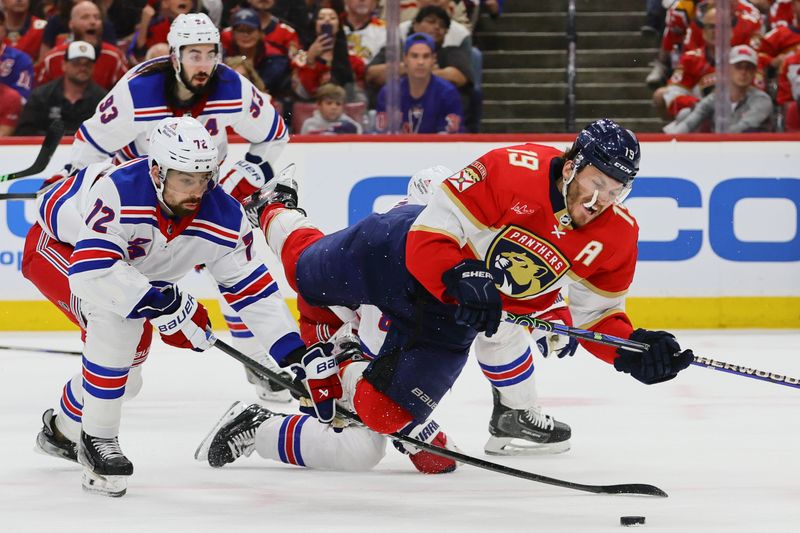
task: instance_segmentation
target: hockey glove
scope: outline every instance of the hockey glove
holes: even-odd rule
[[[479,331],[485,332],[486,336],[490,337],[497,332],[502,316],[502,301],[491,274],[480,260],[465,259],[444,273],[442,278],[447,294],[458,302],[458,307],[455,314],[455,319],[457,323],[470,326]]]
[[[554,352],[559,358],[575,355],[578,345],[578,341],[573,337],[551,333],[544,333],[544,335],[536,341],[539,350],[545,358]],[[569,309],[565,306],[549,310],[537,316],[537,318],[551,322],[568,326],[572,326],[572,318]]]
[[[694,358],[692,350],[681,351],[680,346],[672,334],[662,331],[653,331],[642,329],[637,329],[632,333],[630,340],[646,343],[650,345],[648,352],[637,352],[621,348],[617,350],[618,355],[614,362],[614,366],[618,371],[630,374],[641,382],[649,385],[663,382],[674,378],[678,373],[690,365]]]
[[[300,366],[294,368],[298,378],[302,381],[309,392],[316,416],[320,422],[331,424],[334,420],[336,408],[336,399],[342,398],[342,387],[338,372],[339,368],[333,352],[333,345],[329,343],[317,343],[310,347],[307,353],[302,357]]]
[[[274,173],[269,163],[260,161],[260,158],[247,153],[244,159],[237,162],[224,178],[221,182],[222,188],[241,203],[251,195],[262,187],[273,177]]]
[[[193,296],[182,292],[174,285],[169,285],[159,290],[154,288],[147,294],[138,307],[129,317],[134,318],[147,318],[160,334],[163,341],[167,344],[181,348],[187,348],[200,352],[204,351],[213,346],[216,339],[211,330],[211,326],[207,311]]]

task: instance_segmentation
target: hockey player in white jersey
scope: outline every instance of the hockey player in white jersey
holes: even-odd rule
[[[152,323],[166,343],[202,352],[214,343],[206,310],[195,298],[179,289],[175,283],[198,264],[204,264],[228,302],[275,360],[306,351],[295,324],[271,275],[252,250],[253,232],[240,204],[218,186],[218,151],[211,136],[201,123],[190,117],[161,119],[150,135],[149,155],[114,167],[103,163],[93,164],[51,188],[37,200],[37,222],[27,237],[22,272],[81,329],[85,340],[81,372],[69,380],[63,390],[59,407],[43,414],[44,427],[37,437],[37,449],[48,454],[78,461],[84,466],[83,485],[86,490],[112,496],[122,496],[134,467],[118,445],[122,402],[135,396],[141,386],[141,365],[148,354]]]
[[[198,119],[208,130],[218,149],[220,165],[227,155],[227,126],[251,143],[247,153],[221,180],[222,188],[240,201],[265,184],[273,175],[273,168],[289,137],[284,121],[270,103],[270,97],[257,89],[245,78],[222,63],[219,31],[205,14],[180,14],[172,23],[168,36],[170,55],[153,59],[135,67],[110,91],[91,118],[84,122],[75,136],[68,169],[76,171],[92,163],[112,159],[116,163],[147,155],[150,134],[158,121],[164,117],[190,115]],[[220,297],[220,304],[236,348],[275,370],[250,332],[243,330],[243,322],[236,312]],[[278,390],[247,371],[248,380],[255,384],[259,396],[267,400],[290,401],[289,392]]]

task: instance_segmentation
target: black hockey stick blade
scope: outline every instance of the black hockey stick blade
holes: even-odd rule
[[[33,192],[34,193],[0,193],[0,200],[34,200],[38,197],[37,193]]]
[[[532,481],[570,489],[599,494],[622,494],[667,497],[667,493],[652,485],[635,483],[629,484],[605,485],[593,485],[570,482],[513,468],[470,456],[454,451],[441,448],[398,433],[394,433],[389,436],[440,456],[458,461],[479,468]],[[240,362],[257,374],[273,382],[282,386],[300,396],[307,396],[307,391],[299,388],[294,383],[243,354],[231,346],[218,339],[213,343],[217,348]],[[337,415],[363,424],[357,415],[337,407]]]
[[[27,169],[16,172],[10,174],[0,175],[0,182],[7,181],[32,175],[42,172],[47,167],[63,136],[65,131],[63,122],[59,120],[55,120],[48,129],[41,148],[33,164]]]
[[[82,351],[75,351],[55,349],[43,348],[32,347],[10,346],[0,346],[0,350],[18,351],[35,352],[56,354],[78,356],[82,356]]]

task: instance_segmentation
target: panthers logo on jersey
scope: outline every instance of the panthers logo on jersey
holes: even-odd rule
[[[520,299],[533,297],[549,288],[570,268],[570,264],[560,251],[547,241],[520,227],[509,226],[498,234],[489,248],[486,257],[487,268],[491,272],[500,291],[510,297]]]

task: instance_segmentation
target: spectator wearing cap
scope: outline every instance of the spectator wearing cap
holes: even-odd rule
[[[403,48],[403,62],[406,74],[400,81],[400,91],[402,131],[406,133],[457,133],[462,131],[463,115],[461,100],[457,91],[452,83],[434,74],[434,67],[436,63],[436,45],[432,37],[425,33],[415,33],[408,37]],[[385,131],[388,125],[386,102],[386,86],[378,93],[376,126],[379,131]]]
[[[227,57],[242,56],[251,60],[253,65],[268,91],[272,95],[289,93],[291,85],[291,74],[290,61],[288,55],[278,50],[268,50],[261,27],[258,14],[250,9],[240,9],[230,19],[231,27],[223,31],[224,37],[220,37]]]
[[[312,116],[304,121],[301,128],[301,134],[362,134],[362,127],[344,112],[344,106],[346,93],[344,88],[330,83],[321,85],[316,94],[316,108]]]
[[[286,8],[281,9],[282,2],[274,0],[248,0],[247,5],[258,15],[260,28],[267,48],[267,55],[280,55],[288,57],[291,61],[301,48],[301,38],[296,26],[291,26],[295,22],[286,23],[284,17],[273,13],[277,11],[292,16],[297,16],[297,11]],[[308,25],[308,13],[303,4],[302,9],[302,27]],[[225,44],[225,37],[223,34],[222,38],[223,47]],[[304,2],[293,1],[298,6]]]
[[[730,49],[729,62],[731,66],[729,95],[733,110],[727,132],[734,133],[767,131],[771,130],[772,101],[768,94],[752,85],[756,75],[758,66],[758,55],[754,49],[747,45],[739,45]],[[664,132],[671,134],[696,132],[712,121],[714,116],[716,91],[705,97],[690,111],[686,110],[679,114],[674,121],[664,127]]]
[[[0,10],[0,67],[0,83],[12,89],[19,95],[23,104],[30,95],[33,75],[33,64],[31,58],[26,54],[5,44],[6,32],[6,28],[3,22],[5,19],[4,14]]]
[[[95,47],[85,41],[74,41],[68,45],[65,55],[63,76],[34,89],[28,102],[23,109],[16,132],[17,135],[44,135],[50,122],[59,118],[64,122],[66,135],[73,135],[82,123],[93,115],[95,109],[107,92],[92,80],[96,61]]]
[[[2,23],[6,30],[6,38],[11,46],[25,53],[34,61],[38,59],[43,35],[46,24],[46,20],[38,18],[31,13],[29,0],[2,0]]]
[[[99,9],[92,1],[81,1],[72,8],[69,26],[72,33],[72,42],[82,41],[93,46],[97,60],[93,76],[96,83],[107,90],[111,89],[127,70],[127,60],[119,48],[102,40],[102,20]],[[61,77],[64,73],[64,64],[66,52],[70,43],[62,43],[50,51],[36,67],[36,84],[40,85]]]

